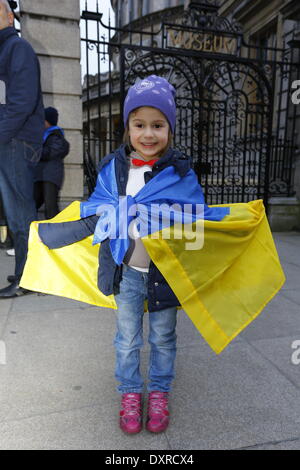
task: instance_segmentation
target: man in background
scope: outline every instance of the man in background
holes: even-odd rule
[[[0,0],[0,81],[5,90],[4,96],[4,103],[0,103],[0,191],[9,228],[14,239],[15,255],[15,274],[14,281],[7,287],[0,290],[0,298],[9,298],[25,294],[29,292],[19,287],[19,283],[27,257],[28,238],[30,223],[37,218],[33,190],[33,170],[41,155],[44,127],[44,113],[40,83],[40,69],[37,56],[28,42],[19,37],[14,27],[14,17],[9,4],[6,0]]]
[[[45,129],[43,139],[44,140],[41,160],[37,165],[35,169],[35,177],[34,194],[37,210],[45,203],[45,218],[50,219],[54,217],[58,214],[59,210],[58,202],[59,192],[62,186],[64,178],[64,158],[68,155],[70,146],[64,135],[64,130],[58,124],[59,114],[56,108],[50,107],[45,109]]]

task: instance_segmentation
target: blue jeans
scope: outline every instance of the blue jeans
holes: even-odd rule
[[[9,228],[13,235],[15,252],[15,276],[20,280],[27,256],[29,228],[32,221],[37,219],[36,211],[33,193],[33,170],[35,163],[40,157],[41,146],[13,139],[7,144],[0,144],[0,192],[3,202],[4,210]]]
[[[117,315],[117,331],[114,343],[116,350],[116,366],[115,377],[121,383],[117,390],[121,393],[127,393],[131,392],[142,393],[143,389],[143,381],[140,371],[140,350],[143,345],[143,329],[144,301],[147,297],[148,273],[138,271],[123,264],[123,276],[120,286],[120,292],[115,297],[118,308]],[[176,332],[177,310],[175,306],[164,310],[149,313],[149,336],[148,340],[151,348],[148,374],[149,378],[148,391],[156,391],[169,392],[174,375],[174,366],[176,354]]]

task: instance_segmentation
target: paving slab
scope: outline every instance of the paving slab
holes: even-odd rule
[[[290,244],[294,244],[298,246],[300,236],[300,232],[298,231],[289,231],[287,232],[273,232],[273,237],[276,243],[278,239],[279,240],[284,240],[288,242]]]
[[[112,345],[113,333],[113,323],[108,319],[109,315],[104,312],[101,316],[97,311],[63,310],[59,312],[44,312],[39,316],[35,313],[31,315],[21,316],[15,314],[9,317],[3,337],[6,344],[7,356],[7,365],[0,370],[1,377],[0,386],[0,422],[12,419],[84,406],[101,402],[105,388],[107,400],[115,386],[113,382],[114,357]]]
[[[0,301],[0,340],[5,341],[7,352],[7,364],[0,366],[0,449],[90,449],[123,450],[147,449],[151,450],[238,449],[300,449],[300,366],[292,363],[292,343],[300,338],[300,232],[274,233],[274,238],[287,279],[283,288],[253,323],[245,330],[218,356],[209,347],[183,311],[178,311],[178,347],[174,388],[170,398],[171,424],[167,431],[156,437],[144,430],[137,436],[126,436],[118,427],[119,396],[115,391],[114,367],[115,357],[113,343],[115,331],[115,312],[59,297],[31,295],[16,299]],[[0,250],[0,287],[7,285],[6,276],[13,273],[14,260]],[[150,348],[147,343],[148,317],[146,313],[144,324],[145,343],[141,357],[141,370],[146,379]]]
[[[284,261],[282,257],[281,260],[282,264],[284,263],[283,268],[286,277],[286,281],[281,290],[283,293],[287,290],[295,290],[299,289],[299,278],[300,268],[298,265],[289,263],[290,262],[284,262]]]
[[[62,297],[35,293],[20,297],[15,299],[12,305],[11,310],[12,313],[17,313],[21,315],[36,313],[40,314],[47,311],[61,311],[65,309],[71,309],[75,310],[88,308],[92,307],[88,304],[69,299]]]
[[[10,311],[12,303],[13,303],[11,299],[10,300],[6,300],[0,299],[0,316],[4,315],[4,316],[8,315],[9,311]]]
[[[295,241],[291,243],[290,241],[283,239],[278,238],[275,241],[278,252],[282,261],[283,259],[285,263],[288,262],[292,264],[296,265],[300,267],[300,254],[298,251],[299,248],[295,242],[298,238],[292,239]]]
[[[300,305],[300,294],[299,296],[300,283],[300,232],[293,231],[295,232],[277,232],[273,234],[280,260],[287,279],[281,290],[276,298],[281,296],[290,299],[298,305]]]
[[[279,293],[265,308],[261,313],[246,329],[242,331],[239,337],[249,340],[267,338],[275,338],[288,335],[292,332],[298,333],[300,337],[300,306],[291,300],[284,294]]]
[[[292,383],[275,367],[250,345],[237,343],[228,346],[221,356],[215,356],[207,348],[199,347],[187,348],[178,352],[177,363],[177,374],[171,406],[173,413],[173,421],[166,433],[172,449],[236,449],[268,442],[299,438],[300,432],[299,426],[300,410],[299,406],[300,390]]]
[[[277,368],[278,372],[284,376],[293,384],[300,389],[300,332],[291,334],[293,335],[277,338],[275,342],[272,338],[269,339],[253,340],[249,342],[253,348],[257,351],[272,364]],[[299,437],[300,435],[300,428],[299,430]]]
[[[166,450],[170,448],[165,434],[154,435],[144,431],[135,436],[128,436],[118,429],[116,422],[113,418],[112,410],[105,406],[92,406],[80,408],[59,413],[51,413],[13,421],[1,423],[0,450],[20,450],[26,449],[39,450],[136,450]]]
[[[257,446],[253,446],[242,449],[244,450],[278,450],[276,451],[283,450],[299,450],[300,448],[300,439],[298,438],[296,439],[286,440],[278,442],[269,443],[263,444],[261,444]]]
[[[280,291],[280,293],[278,295],[286,298],[295,303],[298,307],[298,312],[300,312],[300,303],[299,288],[297,289],[287,289]]]
[[[0,315],[0,340],[3,340],[3,335],[5,331],[5,328],[7,320],[7,315],[1,314]]]
[[[23,315],[15,311],[6,321],[5,340],[7,351],[7,365],[2,371],[3,379],[0,383],[0,420],[14,419],[18,416],[29,416],[41,413],[63,410],[69,407],[84,406],[104,400],[109,400],[111,395],[115,391],[114,370],[115,357],[113,343],[115,332],[115,311],[108,309],[92,308],[71,310],[65,309],[59,311],[43,311],[39,316],[36,312]],[[199,346],[206,344],[182,310],[179,315],[178,349],[183,348],[186,344]],[[147,342],[148,314],[145,314],[145,322],[144,347],[142,351],[144,366],[144,375],[146,378],[149,356],[149,346]]]

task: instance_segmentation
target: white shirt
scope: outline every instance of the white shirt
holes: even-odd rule
[[[128,261],[128,265],[137,270],[144,272],[148,272],[149,270],[150,258],[140,238],[139,237],[139,233],[137,227],[137,223],[133,220],[132,227],[132,235],[135,240],[135,247]],[[144,173],[153,169],[150,165],[144,165],[140,167],[131,165],[129,169],[128,180],[126,188],[126,195],[129,195],[133,197],[142,189],[145,184]],[[133,265],[134,261],[140,260],[142,265],[148,265],[144,267]],[[138,154],[132,153],[131,157],[142,159]]]

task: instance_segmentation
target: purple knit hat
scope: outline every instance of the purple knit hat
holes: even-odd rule
[[[176,109],[175,98],[176,92],[174,87],[164,78],[155,75],[151,75],[141,80],[137,81],[134,85],[129,88],[124,105],[124,126],[126,126],[130,112],[137,108],[144,106],[150,106],[159,109],[167,118],[173,134],[175,129],[176,119]]]

